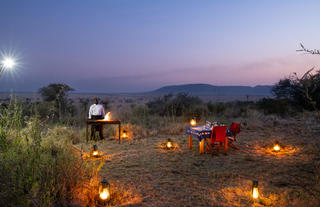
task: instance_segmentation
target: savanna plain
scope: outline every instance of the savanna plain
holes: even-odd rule
[[[38,94],[1,94],[0,158],[0,206],[164,206],[308,206],[320,206],[320,125],[315,112],[306,110],[296,111],[285,108],[277,103],[271,106],[267,99],[250,99],[220,101],[183,94],[161,96],[144,94],[137,95],[119,94],[108,95],[96,94],[64,94],[63,98],[52,101],[46,101]],[[191,118],[195,116],[198,125],[204,125],[206,121],[223,123],[230,126],[231,122],[241,123],[241,131],[234,143],[240,150],[229,148],[227,155],[223,152],[199,154],[199,140],[193,137],[193,149],[188,149],[188,139],[185,131]],[[118,128],[114,125],[106,125],[104,129],[104,140],[86,140],[85,129],[88,109],[94,97],[99,97],[107,112],[111,112],[111,119],[121,120],[122,128],[128,132],[127,137],[118,142]],[[109,182],[111,195],[109,203],[100,203],[98,195],[99,183],[104,176]],[[253,180],[258,180],[259,198],[253,200],[251,189]],[[91,157],[90,153],[94,144],[98,146],[100,157]],[[170,137],[175,149],[168,150],[163,146]],[[274,143],[279,143],[281,150],[277,153],[273,149]]]

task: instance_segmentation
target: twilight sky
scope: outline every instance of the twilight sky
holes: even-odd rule
[[[201,0],[153,0],[56,0],[52,1],[36,0],[0,0],[0,50],[3,55],[13,54],[19,61],[18,69],[13,72],[6,71],[0,78],[0,91],[34,91],[51,83],[66,83],[80,92],[137,92],[153,90],[164,85],[195,83],[206,83],[216,85],[267,85],[276,83],[280,79],[295,71],[300,75],[311,67],[320,68],[320,57],[297,53],[300,41],[309,49],[320,49],[320,1],[278,0],[231,0],[227,1]]]

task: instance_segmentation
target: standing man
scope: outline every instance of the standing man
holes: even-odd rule
[[[97,98],[94,98],[94,104],[90,106],[89,113],[89,119],[93,120],[104,119],[105,112],[104,107],[100,104],[99,103]],[[91,139],[95,139],[95,132],[98,131],[99,131],[100,140],[101,139],[103,139],[103,134],[102,125],[92,125],[91,128]]]

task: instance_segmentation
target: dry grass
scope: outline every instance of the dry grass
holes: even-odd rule
[[[227,156],[223,155],[213,156],[208,154],[200,155],[197,139],[193,139],[193,150],[188,150],[186,135],[164,136],[136,138],[125,140],[119,145],[116,139],[111,138],[98,142],[99,148],[106,157],[104,164],[99,173],[99,177],[107,177],[115,189],[121,189],[115,202],[109,205],[118,206],[278,206],[319,206],[319,167],[315,164],[319,157],[320,148],[316,144],[320,139],[316,124],[312,122],[306,124],[306,120],[286,120],[270,119],[260,121],[254,120],[243,127],[237,145],[242,149],[239,151],[231,149]],[[259,180],[259,188],[261,195],[259,201],[253,202],[250,191],[252,178]],[[165,150],[163,146],[168,138],[172,139],[176,147],[176,150]],[[279,141],[283,148],[280,152],[276,153],[271,150],[274,141]],[[88,153],[93,143],[77,145]]]

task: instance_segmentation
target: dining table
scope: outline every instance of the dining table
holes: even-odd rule
[[[223,126],[223,125],[215,123],[213,124],[209,124],[198,126],[188,126],[186,129],[187,140],[189,148],[190,149],[192,149],[192,138],[193,136],[197,138],[199,140],[199,144],[200,150],[199,148],[200,154],[206,153],[205,152],[205,139],[210,139],[211,137],[212,128],[216,126]],[[228,144],[227,140],[226,142],[226,146]],[[229,132],[227,132],[227,136]]]

